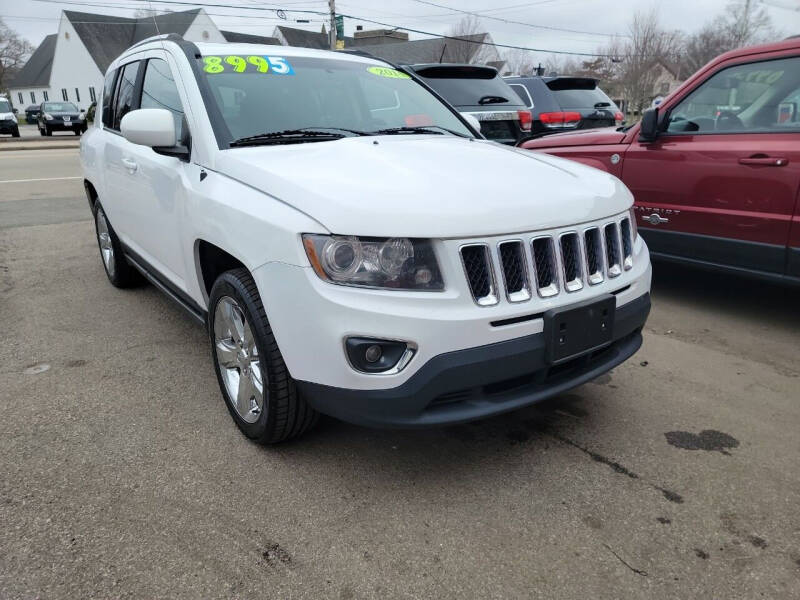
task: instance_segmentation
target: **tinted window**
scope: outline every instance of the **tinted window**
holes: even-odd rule
[[[113,128],[119,130],[121,120],[128,112],[134,108],[134,90],[139,67],[139,62],[134,62],[123,67],[119,79],[114,105]]]
[[[616,107],[609,97],[592,80],[570,79],[559,79],[547,82],[548,87],[554,95],[557,102],[562,109],[576,109],[609,108],[616,111]],[[596,105],[608,103],[604,108]]]
[[[528,108],[533,108],[533,102],[527,89],[524,85],[520,84],[508,84],[517,94],[523,102],[524,105]]]
[[[454,106],[481,106],[481,99],[487,99],[492,97],[505,99],[484,104],[486,106],[523,106],[519,96],[511,90],[506,82],[496,75],[491,78],[455,76],[456,74],[443,70],[424,70],[418,73],[423,79],[428,84]]]
[[[147,64],[143,82],[142,93],[140,108],[162,108],[170,111],[174,116],[177,140],[182,140],[182,127],[184,114],[174,79],[167,63],[161,59],[150,59]]]
[[[719,71],[683,99],[670,113],[668,132],[712,133],[717,132],[762,132],[796,130],[800,129],[800,123],[797,119],[797,101],[800,96],[800,57],[740,65]]]
[[[112,99],[114,90],[114,86],[117,70],[113,70],[108,72],[105,77],[104,84],[102,104],[102,121],[105,127],[111,127],[113,123],[113,112]]]
[[[0,100],[0,113],[5,113],[12,112],[12,109],[10,104],[7,100],[1,99]]]

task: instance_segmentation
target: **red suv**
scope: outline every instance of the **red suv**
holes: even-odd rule
[[[550,136],[521,143],[522,148],[544,151],[603,169],[622,179],[635,196],[639,228],[654,257],[800,284],[800,38],[777,43],[741,49],[720,55],[690,78],[658,106],[645,112],[642,121],[628,128],[584,130]]]

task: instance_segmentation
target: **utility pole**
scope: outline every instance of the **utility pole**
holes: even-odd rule
[[[329,34],[330,50],[336,50],[336,39],[335,4],[335,0],[328,0],[330,16],[330,29]]]

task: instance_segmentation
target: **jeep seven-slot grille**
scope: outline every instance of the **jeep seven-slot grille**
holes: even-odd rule
[[[482,306],[496,305],[500,300],[499,283],[505,288],[506,299],[513,303],[528,301],[535,294],[542,298],[553,297],[562,291],[577,292],[587,284],[594,286],[616,277],[633,266],[634,235],[628,216],[610,223],[582,228],[557,235],[553,234],[541,235],[528,240],[515,239],[498,241],[495,256],[488,243],[479,242],[463,245],[459,251],[471,293],[476,303]]]
[[[475,244],[462,247],[461,252],[462,261],[472,294],[476,302],[480,305],[489,305],[498,303],[494,288],[494,280],[489,250],[486,244]]]

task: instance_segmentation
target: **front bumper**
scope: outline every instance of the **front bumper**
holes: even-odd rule
[[[17,122],[10,120],[0,120],[0,133],[11,133],[15,131],[18,126]]]
[[[428,361],[405,383],[395,388],[378,390],[354,390],[301,381],[297,382],[302,395],[317,410],[346,421],[371,426],[400,427],[419,427],[451,424],[478,419],[521,408],[561,393],[599,376],[626,360],[638,350],[642,342],[641,330],[650,311],[650,299],[647,293],[616,309],[613,341],[605,347],[556,366],[550,366],[545,359],[545,335],[541,333],[484,346],[441,354]]]
[[[66,123],[62,120],[56,120],[54,119],[50,121],[45,121],[45,126],[52,131],[70,131],[85,129],[85,121],[81,120],[74,120]]]

